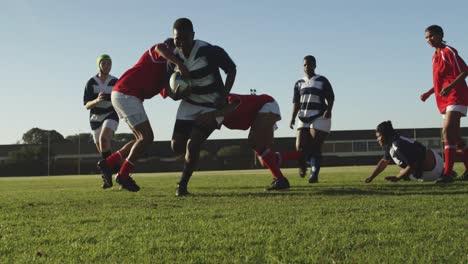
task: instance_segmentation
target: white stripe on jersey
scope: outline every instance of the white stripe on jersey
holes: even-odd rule
[[[156,63],[156,61],[153,56],[151,51],[151,47],[149,50],[148,48],[148,52],[151,59],[153,63]]]
[[[194,45],[188,58],[187,59],[180,50],[177,49],[173,52],[183,59],[184,64],[187,68],[191,72],[208,66],[207,58],[202,56],[195,58],[200,48],[206,46],[211,45],[206,42],[199,40],[195,40]],[[213,103],[219,96],[218,91],[213,93],[205,94],[201,95],[193,94],[189,95],[187,99],[200,103]],[[192,87],[201,86],[207,86],[215,82],[215,77],[214,73],[212,73],[200,79],[192,79]]]
[[[192,79],[192,86],[206,86],[214,82],[215,81],[214,78],[213,74],[211,74],[199,79]]]
[[[320,75],[316,75],[310,79],[306,77],[303,78],[304,82],[300,85],[300,89],[311,88],[313,87],[318,89],[323,90],[323,82],[315,81],[318,78],[322,76]],[[309,94],[305,95],[300,96],[300,103],[302,104],[306,104],[306,109],[308,105],[310,103],[321,103],[320,98],[320,96]],[[316,110],[300,109],[298,113],[299,118],[300,117],[310,117],[316,115],[320,113],[320,110]]]
[[[106,79],[103,84],[100,79],[96,76],[92,77],[96,81],[97,85],[93,85],[93,92],[96,94],[102,93],[107,94],[111,94],[113,88],[114,87],[109,85],[109,82],[114,79],[116,79],[117,78],[111,75],[108,75],[107,79]],[[97,103],[95,107],[103,108],[107,108],[113,105],[110,101],[101,101]]]
[[[399,157],[396,157],[395,153],[398,149],[393,143],[389,151],[390,153],[391,158],[392,158],[396,165],[401,165],[402,163],[402,161],[397,158]]]
[[[461,71],[461,69],[459,64],[458,61],[456,54],[452,48],[451,48],[448,46],[447,45],[447,49],[451,52],[453,57],[454,57],[454,60],[459,74]]]

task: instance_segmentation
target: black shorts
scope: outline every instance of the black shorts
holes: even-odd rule
[[[190,135],[193,129],[195,128],[199,129],[204,132],[210,134],[215,130],[211,128],[201,126],[197,124],[196,124],[194,120],[188,120],[176,119],[176,120],[173,131],[173,135],[177,134],[181,135],[186,138],[190,138]],[[221,127],[221,123],[219,126],[214,129],[216,129],[220,129]]]

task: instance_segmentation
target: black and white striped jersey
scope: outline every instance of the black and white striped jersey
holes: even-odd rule
[[[84,93],[84,105],[90,101],[96,99],[101,92],[106,94],[106,99],[98,103],[94,108],[90,109],[90,125],[92,130],[99,128],[104,120],[108,119],[112,119],[118,121],[119,119],[113,107],[111,102],[110,95],[114,86],[118,79],[110,74],[103,84],[96,74],[87,82]]]
[[[187,59],[179,49],[174,49],[174,54],[182,60],[187,68],[190,72],[190,76],[192,80],[192,94],[183,100],[185,100],[192,104],[214,107],[213,103],[220,96],[220,92],[224,89],[224,84],[219,71],[219,67],[226,73],[232,71],[236,66],[235,64],[226,52],[221,47],[212,45],[206,42],[199,40],[195,40],[194,45],[188,58]],[[170,64],[171,71],[174,71],[174,65]]]
[[[293,103],[299,105],[298,117],[302,122],[309,123],[314,121],[318,117],[322,116],[327,107],[326,98],[334,99],[334,95],[332,87],[330,83],[326,77],[320,75],[316,75],[309,79],[310,78],[305,77],[299,80],[295,83],[294,90]]]
[[[426,147],[417,141],[412,140],[408,138],[401,136],[396,136],[392,141],[391,145],[384,146],[384,154],[383,159],[388,160],[394,160],[395,164],[401,167],[401,168],[405,168],[409,165],[413,165],[417,163],[421,163],[425,159],[426,151]]]

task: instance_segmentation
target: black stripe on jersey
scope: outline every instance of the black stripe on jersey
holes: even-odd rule
[[[205,86],[196,86],[192,87],[192,93],[195,94],[199,95],[208,94],[214,93],[219,91],[219,89],[220,85],[216,82],[214,82],[210,84]]]
[[[108,86],[114,86],[118,80],[117,78],[112,78],[107,85]]]
[[[212,103],[202,103],[196,102],[187,98],[185,99],[183,99],[187,102],[194,105],[202,106],[212,108],[216,108],[216,106]]]
[[[309,95],[307,94],[315,95],[320,97],[324,97],[324,91],[320,89],[312,87],[308,88],[304,88],[300,89],[300,95]]]
[[[306,117],[298,117],[302,122],[307,123],[311,123],[316,119],[322,116],[324,112],[325,111],[322,111],[317,114],[312,116]]]
[[[211,74],[212,72],[212,71],[209,66],[206,66],[201,68],[190,72],[190,78],[193,79],[200,79],[205,77]]]
[[[91,129],[94,130],[98,129],[102,124],[104,121],[109,119],[114,120],[118,122],[119,122],[119,118],[116,112],[113,112],[113,113],[106,117],[101,121],[90,121]]]
[[[92,114],[99,115],[106,114],[114,111],[114,109],[111,105],[110,107],[106,108],[95,107],[91,109],[90,108],[90,113]]]
[[[302,110],[324,110],[325,108],[323,104],[321,103],[316,103],[308,102],[310,103],[303,102],[305,103],[301,103],[300,108]]]

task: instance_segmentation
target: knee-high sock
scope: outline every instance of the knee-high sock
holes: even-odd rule
[[[321,161],[322,157],[320,156],[312,156],[310,160],[311,172],[311,177],[318,177],[318,175],[320,171],[321,165]]]
[[[129,176],[130,172],[134,169],[135,165],[127,159],[123,162],[123,163],[120,169],[119,174],[120,179],[127,179]]]
[[[186,186],[188,183],[192,175],[192,170],[189,170],[187,165],[188,164],[184,163],[184,168],[182,172],[181,179],[180,177],[179,185]]]
[[[300,151],[289,151],[287,152],[276,152],[278,158],[278,165],[280,165],[286,161],[291,160],[300,160],[302,157],[302,152]]]
[[[449,175],[453,174],[453,167],[455,159],[456,153],[456,145],[450,144],[448,143],[450,142],[444,142],[444,154],[445,158],[444,163],[444,175]]]
[[[108,168],[113,168],[121,162],[123,158],[120,152],[121,151],[116,151],[105,159],[105,163]]]
[[[271,172],[274,179],[283,178],[284,178],[284,176],[280,170],[275,155],[269,148],[266,148],[261,151],[261,153],[257,152],[255,153],[262,159],[263,163],[270,171]]]

